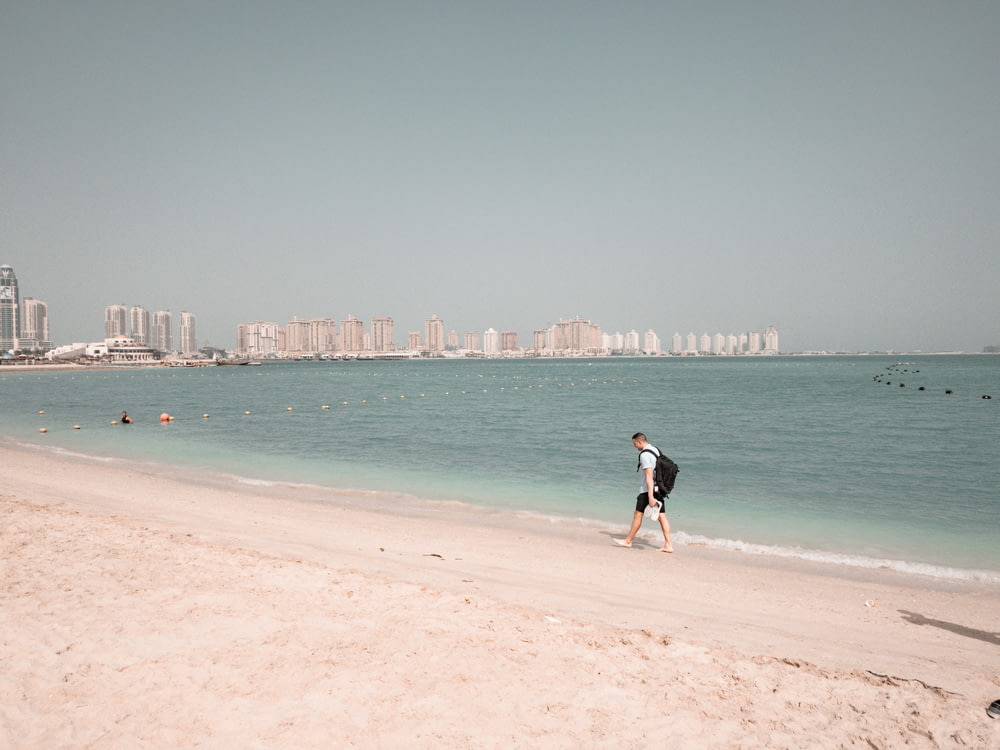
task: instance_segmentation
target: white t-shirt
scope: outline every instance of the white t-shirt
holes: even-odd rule
[[[640,453],[639,458],[639,464],[641,479],[640,493],[648,493],[648,487],[645,474],[642,470],[647,468],[655,470],[656,458],[660,455],[660,451],[654,446],[647,444]],[[650,449],[653,452],[645,452]]]

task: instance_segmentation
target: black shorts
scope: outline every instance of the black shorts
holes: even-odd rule
[[[648,501],[648,493],[641,493],[637,495],[635,510],[641,513],[645,511],[649,504]],[[656,499],[660,504],[659,514],[665,513],[665,504],[662,498],[656,497]]]

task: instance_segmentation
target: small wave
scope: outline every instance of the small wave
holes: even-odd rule
[[[81,459],[103,463],[112,463],[121,460],[114,457],[97,455],[78,452],[55,446],[45,446],[32,443],[14,442],[16,447],[39,452],[77,459]]]
[[[886,569],[906,574],[916,574],[935,578],[986,583],[1000,583],[1000,572],[949,567],[911,561],[875,558],[865,556],[745,542],[741,540],[717,539],[678,532],[672,535],[674,540],[683,545],[697,546],[756,555],[805,560],[805,561],[846,566],[867,569]]]

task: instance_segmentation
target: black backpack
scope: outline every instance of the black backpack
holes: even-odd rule
[[[654,490],[654,495],[663,498],[667,498],[673,489],[679,468],[676,463],[660,451],[656,454],[656,462],[653,470]],[[641,450],[640,454],[646,452],[653,453],[651,447]],[[641,468],[641,461],[637,468],[637,473]]]

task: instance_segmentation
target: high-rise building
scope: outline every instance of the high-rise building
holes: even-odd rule
[[[148,311],[140,306],[133,306],[130,311],[130,325],[131,337],[136,343],[147,344],[150,342],[150,315]]]
[[[721,332],[717,332],[713,337],[712,344],[712,353],[718,355],[724,354],[725,348],[725,337]]]
[[[500,347],[501,351],[514,351],[518,350],[518,335],[516,330],[505,330],[500,333]]]
[[[284,351],[291,354],[299,354],[312,351],[309,347],[309,322],[305,320],[301,320],[296,318],[286,324],[285,330],[285,338],[281,348]]]
[[[334,320],[329,318],[316,318],[309,321],[309,351],[316,353],[331,353],[336,351],[336,324]]]
[[[599,326],[578,317],[568,321],[560,321],[553,326],[552,337],[552,349],[556,351],[595,352],[600,350],[601,340],[601,330]]]
[[[12,267],[4,264],[0,269],[0,353],[12,351],[18,347],[18,339],[20,335],[20,303],[17,279]]]
[[[640,353],[640,344],[639,335],[637,331],[633,329],[624,336],[623,345],[623,353],[627,355],[634,355]]]
[[[128,337],[128,327],[127,308],[123,305],[112,305],[105,308],[105,339],[120,337]]]
[[[692,331],[687,335],[686,340],[686,344],[685,351],[688,353],[693,354],[697,353],[697,339],[696,334]]]
[[[47,303],[28,297],[21,302],[21,330],[18,345],[18,349],[30,351],[49,351],[52,347],[49,331],[47,313]]]
[[[480,351],[481,349],[479,331],[471,330],[465,333],[464,338],[464,349],[471,351]]]
[[[425,321],[425,347],[428,352],[438,352],[443,351],[445,347],[444,322],[435,314]]]
[[[779,337],[777,329],[773,326],[769,326],[764,333],[764,354],[777,354],[779,351]]]
[[[652,329],[648,329],[644,335],[644,342],[643,351],[647,354],[653,355],[661,353],[661,342],[659,337]]]
[[[672,338],[672,346],[671,350],[673,354],[681,354],[683,351],[682,336],[676,331]]]
[[[278,350],[278,324],[271,322],[256,321],[251,323],[242,323],[237,326],[237,339],[236,352],[242,356],[261,357],[275,354]]]
[[[483,335],[483,350],[486,356],[494,356],[498,355],[500,350],[499,347],[500,344],[498,331],[492,328],[488,328]]]
[[[353,315],[350,315],[342,321],[341,330],[341,349],[345,352],[349,352],[354,353],[364,351],[364,330],[363,323]]]
[[[448,333],[448,341],[447,348],[453,351],[459,349],[459,339],[457,331],[453,330]]]
[[[389,352],[395,350],[394,339],[394,322],[392,317],[379,317],[373,318],[371,323],[372,345],[375,352]]]
[[[549,350],[552,348],[552,328],[543,328],[533,330],[533,349],[538,352]]]
[[[156,311],[153,315],[153,320],[150,343],[152,348],[157,351],[167,353],[172,350],[172,316],[170,311]]]
[[[182,354],[186,356],[196,354],[198,351],[196,331],[196,316],[191,313],[182,311],[180,314],[179,339],[179,348]]]
[[[699,337],[699,352],[704,353],[709,353],[711,350],[711,336],[706,332]]]
[[[420,349],[420,336],[418,331],[410,331],[408,334],[408,350],[412,352],[419,351]]]

